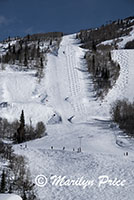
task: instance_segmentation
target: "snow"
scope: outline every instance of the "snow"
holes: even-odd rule
[[[0,200],[22,200],[22,198],[17,195],[11,194],[0,194]]]
[[[15,119],[19,119],[20,114],[22,109],[24,110],[26,119],[26,122],[29,123],[30,118],[34,124],[41,120],[45,122],[50,118],[53,113],[54,112],[52,108],[48,106],[46,108],[42,102],[46,94],[47,93],[43,90],[42,92],[42,87],[38,88],[39,84],[36,77],[35,76],[36,71],[25,72],[21,72],[15,71],[7,67],[5,71],[1,71],[0,74],[1,79],[0,80],[1,87],[0,90],[0,100],[2,104],[2,102],[6,102],[8,103],[7,107],[4,107],[1,111],[1,116],[6,118],[10,121],[12,121]],[[45,113],[44,115],[42,114]]]
[[[12,40],[12,41],[4,43],[0,43],[0,54],[1,56],[6,54],[4,53],[6,52],[9,45],[9,43],[11,47],[12,46],[18,41],[16,40]]]
[[[118,79],[115,85],[109,93],[106,98],[109,104],[117,99],[121,99],[128,98],[129,101],[133,101],[134,100],[133,83],[134,76],[133,61],[134,50],[114,50],[112,53],[112,58],[115,62],[119,63],[121,69],[120,70],[120,74]]]
[[[122,41],[118,43],[118,47],[121,49],[123,49],[125,46],[127,42],[134,40],[134,26],[132,26],[132,30],[129,34],[129,35],[122,37],[119,38],[123,40]]]
[[[45,199],[50,200],[54,199],[83,200],[91,199],[95,200],[99,199],[116,200],[133,200],[134,176],[133,166],[134,164],[134,143],[130,138],[122,137],[122,132],[113,123],[111,126],[109,110],[112,104],[115,100],[127,97],[131,100],[134,98],[133,87],[134,72],[133,68],[134,56],[134,50],[116,50],[112,52],[112,56],[113,60],[119,63],[121,68],[119,77],[116,83],[103,101],[94,99],[93,84],[87,72],[81,72],[85,64],[83,59],[85,51],[80,48],[74,35],[70,35],[64,36],[57,55],[51,53],[47,55],[48,62],[44,71],[45,75],[39,84],[36,79],[34,71],[26,72],[12,70],[7,66],[6,71],[0,72],[0,96],[1,102],[8,102],[9,106],[1,108],[1,115],[11,120],[19,117],[22,109],[24,109],[27,123],[31,117],[34,124],[39,120],[44,121],[47,125],[47,131],[48,135],[40,139],[33,141],[27,142],[27,148],[19,145],[14,146],[15,152],[25,156],[30,170],[33,182],[34,182],[37,175],[42,174],[48,178],[48,184],[43,188],[36,186],[35,190],[41,200]],[[83,175],[85,179],[92,179],[97,180],[99,176],[106,175],[111,179],[115,179],[126,180],[126,185],[123,187],[114,187],[106,184],[100,188],[96,186],[89,188],[83,189],[79,187],[60,187],[52,186],[50,179],[54,175],[59,175],[74,179],[81,178]],[[82,137],[81,141],[82,153],[77,153],[77,149],[81,146],[79,137]],[[61,116],[62,122],[59,124],[57,118]],[[49,121],[53,122],[54,117],[57,123],[48,123]],[[129,156],[124,156],[125,151],[129,153]]]
[[[46,196],[48,200],[54,199],[58,200],[59,199],[67,199],[71,200],[73,199],[84,200],[92,198],[94,200],[100,199],[104,200],[105,198],[109,200],[110,199],[115,200],[113,199],[126,200],[128,199],[133,200],[133,193],[134,181],[133,183],[134,174],[133,167],[134,157],[129,156],[127,159],[124,155],[117,156],[112,154],[108,154],[93,153],[89,152],[88,154],[84,153],[80,153],[72,152],[65,150],[66,151],[60,150],[43,150],[32,148],[31,147],[24,151],[21,150],[17,152],[27,157],[29,162],[28,163],[30,167],[33,180],[34,181],[36,177],[41,174],[47,177],[48,183],[44,188],[36,186],[36,190],[38,193],[40,200],[43,200]],[[107,184],[99,188],[96,184],[90,188],[86,187],[88,188],[83,189],[82,187],[72,186],[68,187],[52,186],[51,177],[55,175],[58,176],[66,176],[67,179],[77,180],[77,179],[82,177],[86,180],[93,180],[97,181],[100,176],[107,175],[110,179],[114,180],[116,178],[120,180],[126,180],[126,183],[124,187],[115,187],[107,185]]]
[[[123,49],[127,43],[134,40],[134,26],[132,26],[132,31],[129,31],[131,32],[127,35],[122,37],[120,37],[116,40],[120,42],[117,42],[118,48],[119,49]],[[112,45],[110,44],[114,43],[114,39],[110,40],[107,40],[103,42],[101,42],[101,44],[106,45]]]
[[[112,44],[114,40],[113,39],[111,40],[107,40],[103,42],[100,43],[103,45],[111,45]]]

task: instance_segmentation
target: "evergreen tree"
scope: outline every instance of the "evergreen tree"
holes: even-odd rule
[[[28,65],[27,56],[25,52],[24,57],[24,66],[27,66]]]
[[[26,194],[24,190],[23,195],[23,200],[27,200]]]
[[[8,47],[9,53],[11,50],[11,46],[9,42]]]
[[[1,180],[0,191],[1,193],[5,193],[6,187],[6,179],[5,172],[4,169],[2,173]]]
[[[12,192],[12,186],[10,185],[8,193],[11,194]]]
[[[40,50],[39,43],[36,51],[37,51],[37,58],[41,57],[40,56]]]
[[[13,45],[12,52],[14,55],[16,51],[15,45]]]
[[[21,143],[25,141],[26,137],[25,139],[25,123],[24,112],[23,109],[20,117],[20,125],[18,129],[17,130],[17,134],[15,134],[17,143]]]
[[[49,44],[51,47],[52,43],[52,39],[50,39],[50,44]]]
[[[111,58],[111,52],[109,52],[109,61],[113,60]]]
[[[40,65],[42,69],[43,67],[43,60],[41,56],[40,61]]]
[[[25,127],[25,120],[24,116],[24,112],[23,109],[20,117],[20,123],[22,127]]]
[[[95,51],[97,50],[96,45],[93,39],[92,46],[92,50]]]
[[[94,68],[95,66],[95,56],[93,55],[92,60],[92,64]]]
[[[8,41],[11,41],[10,36],[8,37]]]
[[[30,35],[29,34],[25,37],[27,37],[27,41],[31,40],[30,39]]]

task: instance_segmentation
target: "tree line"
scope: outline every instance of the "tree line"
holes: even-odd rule
[[[5,52],[4,53],[0,58],[0,62],[3,70],[4,68],[4,64],[15,65],[16,65],[17,69],[22,70],[33,69],[37,70],[36,76],[40,79],[44,76],[43,71],[44,68],[47,63],[47,53],[52,52],[56,52],[56,55],[63,35],[63,33],[59,32],[58,32],[54,32],[50,33],[42,33],[38,34],[28,35],[22,38],[15,38],[14,42],[11,42],[14,40],[9,37],[7,40],[3,41],[3,45],[5,44],[9,45],[7,47],[3,47]]]
[[[99,97],[103,98],[114,85],[119,76],[120,69],[120,65],[113,61],[112,58],[111,51],[118,48],[118,42],[121,41],[121,36],[124,36],[129,34],[132,29],[132,27],[134,24],[134,17],[130,17],[123,20],[120,20],[114,21],[95,29],[81,30],[76,36],[76,37],[81,43],[81,47],[83,48],[87,48],[88,50],[83,58],[86,59],[87,66],[88,72],[92,75],[90,76],[92,79],[95,93],[95,97]],[[133,47],[133,41],[127,43],[125,48],[129,48]],[[100,43],[107,40],[110,40],[113,39],[110,44],[106,44]]]
[[[92,75],[91,77],[93,81],[95,93],[95,96],[98,98],[103,98],[108,92],[110,88],[114,85],[116,81],[119,76],[120,66],[112,60],[111,52],[106,50],[96,50],[88,52],[85,54],[85,58],[87,63],[88,72]]]
[[[27,200],[31,199],[33,200],[37,200],[37,198],[35,194],[34,185],[32,182],[31,178],[30,173],[26,166],[26,161],[24,157],[22,156],[16,155],[13,150],[11,145],[7,144],[3,143],[5,142],[0,141],[0,160],[1,162],[5,162],[6,160],[7,165],[3,167],[2,168],[0,171],[0,193],[3,193],[8,194],[13,193],[17,194],[21,196],[23,200]],[[8,149],[8,153],[7,151]]]
[[[134,24],[134,17],[130,17],[125,19],[124,20],[120,19],[116,21],[110,22],[109,23],[98,28],[92,29],[82,30],[77,34],[76,38],[79,39],[80,39],[83,48],[92,49],[93,43],[96,45],[97,45],[104,41],[113,39],[128,35],[132,29],[131,25],[132,27]]]
[[[32,122],[30,119],[30,125],[26,124],[25,125],[25,120],[24,111],[22,110],[20,117],[20,121],[16,120],[12,122],[11,123],[6,120],[8,119],[4,119],[0,118],[0,137],[4,139],[8,139],[12,141],[14,142],[12,143],[20,143],[24,142],[38,138],[40,138],[46,135],[47,135],[46,130],[46,128],[43,122],[41,121],[36,124],[36,127],[34,127],[32,126]]]
[[[111,116],[113,121],[118,124],[120,129],[121,129],[129,135],[133,137],[134,137],[134,102],[129,102],[128,99],[123,99],[125,100],[118,100],[115,102],[114,103],[111,108]]]

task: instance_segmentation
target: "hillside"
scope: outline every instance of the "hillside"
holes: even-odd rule
[[[126,49],[126,44],[133,40],[133,19],[130,18],[125,21],[119,22],[119,29],[124,28],[118,36],[116,35],[102,39],[96,43],[95,39],[92,48],[81,48],[82,43],[87,45],[91,35],[87,38],[83,35],[83,41],[80,41],[80,36],[84,33],[87,37],[87,32],[82,32],[75,34],[63,36],[55,47],[55,42],[42,41],[39,45],[39,49],[43,59],[43,66],[41,74],[43,73],[39,81],[37,74],[37,67],[28,67],[21,63],[18,64],[15,59],[13,64],[11,59],[7,62],[1,63],[0,80],[0,117],[6,118],[10,123],[19,118],[22,110],[24,110],[26,125],[32,122],[33,128],[41,120],[46,126],[47,135],[38,139],[18,144],[13,145],[14,153],[25,157],[27,165],[30,171],[30,175],[33,183],[35,183],[34,190],[39,200],[50,200],[55,199],[74,200],[85,200],[90,199],[95,200],[99,199],[116,200],[133,200],[134,176],[133,166],[134,160],[134,139],[127,137],[125,133],[111,120],[110,109],[112,104],[118,99],[128,98],[131,102],[134,98],[133,86],[134,72],[133,68],[134,56],[134,49]],[[52,179],[53,175],[65,177],[65,180],[76,180],[82,178],[85,180],[94,180],[95,184],[91,187],[90,183],[84,190],[82,186],[72,185],[68,185],[60,186],[52,185]],[[39,187],[34,179],[39,175],[45,175],[48,181],[47,185],[43,187]],[[4,44],[0,44],[1,57],[6,54],[6,48],[9,48],[9,41]],[[107,176],[109,180],[99,187],[98,182],[100,176]],[[95,31],[95,36],[100,38],[99,34],[104,30],[111,29],[107,26],[98,31],[96,30],[92,30],[92,38]],[[92,67],[87,62],[87,57],[90,63],[90,56],[96,60]],[[29,39],[28,43],[30,47],[35,42],[38,48],[38,42],[32,41],[34,39]],[[122,186],[118,186],[115,183],[120,180],[126,183]],[[101,82],[106,82],[99,87],[99,91],[97,94],[98,86]],[[11,47],[17,41],[10,42]],[[98,68],[98,64],[105,65],[104,70],[101,65]],[[9,138],[4,138],[5,142],[9,142]],[[100,89],[103,94],[100,99]],[[50,48],[46,52],[46,46]],[[107,76],[105,69],[107,69],[108,76]],[[3,161],[0,166],[4,166]],[[114,22],[112,26],[118,23]],[[29,64],[31,59],[29,55]]]

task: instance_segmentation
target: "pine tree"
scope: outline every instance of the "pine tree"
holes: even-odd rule
[[[43,60],[41,56],[40,61],[40,65],[42,69],[43,67]]]
[[[93,55],[92,60],[92,64],[94,68],[95,66],[95,56]]]
[[[27,66],[28,65],[27,56],[25,52],[24,57],[24,66]]]
[[[25,120],[24,116],[24,112],[23,109],[20,117],[20,123],[22,127],[25,127]]]
[[[52,39],[50,39],[50,44],[49,44],[51,47],[52,43]]]
[[[11,46],[9,42],[8,46],[8,50],[10,53],[11,50]]]
[[[1,193],[5,193],[6,187],[6,181],[5,172],[4,169],[2,173],[1,180],[0,191]]]
[[[109,52],[109,61],[113,60],[111,58],[111,52]]]
[[[14,55],[16,52],[16,50],[15,45],[13,45],[12,52]]]
[[[95,51],[97,50],[96,45],[93,39],[92,44],[92,50]]]
[[[11,194],[12,192],[12,186],[10,185],[8,193]]]
[[[41,57],[40,56],[40,50],[39,43],[36,51],[37,51],[37,58]]]
[[[23,109],[20,117],[20,125],[18,129],[17,130],[16,139],[18,143],[20,143],[24,142],[26,138],[25,137],[25,123],[24,112]]]
[[[8,41],[11,41],[10,36],[8,37]]]
[[[27,41],[31,40],[30,39],[30,35],[29,34],[25,37],[27,37]]]
[[[24,190],[23,195],[23,200],[27,200],[26,194]]]

